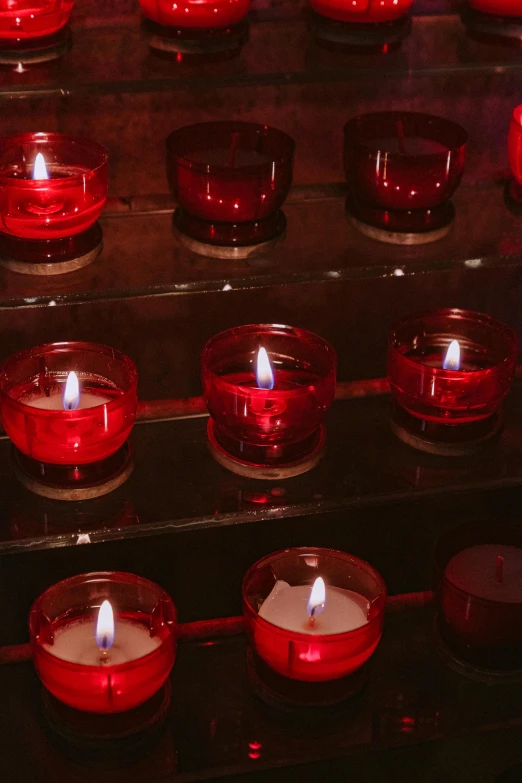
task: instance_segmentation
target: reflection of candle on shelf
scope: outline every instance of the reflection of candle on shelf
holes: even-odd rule
[[[28,406],[48,410],[81,410],[98,406],[110,401],[110,398],[104,395],[86,391],[80,392],[78,377],[75,372],[70,372],[65,384],[59,384],[47,394],[34,397],[32,396],[33,392],[26,398],[22,398],[21,401]]]
[[[96,626],[92,621],[92,617],[71,622],[55,631],[53,644],[43,645],[53,656],[69,662],[91,666],[110,666],[119,665],[143,657],[159,647],[162,641],[160,637],[151,637],[150,632],[145,626],[122,618],[115,625],[112,607],[109,601],[104,601],[99,610]]]
[[[352,591],[334,587],[325,587],[323,579],[319,577],[315,581],[311,591],[309,585],[290,586],[287,582],[277,581],[273,589],[260,608],[259,616],[272,624],[289,631],[314,635],[325,635],[345,633],[361,627],[368,623],[369,601],[361,595]]]

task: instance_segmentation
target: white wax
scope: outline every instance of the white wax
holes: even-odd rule
[[[52,392],[49,397],[44,395],[24,400],[20,400],[26,405],[40,409],[53,410],[64,410],[62,391]],[[79,405],[75,410],[80,410],[95,407],[111,401],[108,397],[87,392],[81,392]]]
[[[515,546],[488,544],[474,546],[463,550],[450,560],[445,570],[445,577],[456,587],[476,597],[506,603],[522,603],[522,549]],[[502,556],[504,560],[503,567],[502,582],[496,581],[497,556]]]
[[[260,608],[259,616],[273,624],[290,631],[315,635],[323,635],[344,633],[365,625],[368,621],[369,602],[364,596],[352,591],[330,586],[326,586],[326,598],[324,610],[316,615],[314,624],[310,625],[307,607],[312,585],[291,586],[283,581],[277,581],[273,589]]]
[[[96,621],[92,619],[73,622],[65,626],[55,632],[54,645],[43,645],[52,655],[69,662],[87,665],[100,666],[100,650],[95,639]],[[115,636],[113,645],[108,651],[108,665],[115,665],[124,663],[147,655],[159,646],[162,641],[157,637],[151,637],[148,630],[141,624],[125,620],[118,620],[115,625]]]

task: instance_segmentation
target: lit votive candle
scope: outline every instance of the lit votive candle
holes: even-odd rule
[[[30,612],[30,628],[34,665],[45,687],[57,698],[72,707],[89,712],[106,713],[126,711],[135,707],[152,697],[167,679],[175,657],[174,631],[176,614],[170,597],[154,583],[135,575],[116,572],[100,572],[73,577],[50,587],[35,603]]]
[[[350,555],[332,550],[313,548],[297,548],[275,553],[256,563],[246,574],[243,585],[243,603],[247,629],[253,646],[260,658],[279,674],[292,679],[311,682],[322,682],[341,678],[353,673],[368,660],[376,648],[381,637],[386,589],[381,577],[369,564]]]

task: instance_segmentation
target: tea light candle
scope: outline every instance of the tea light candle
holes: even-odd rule
[[[310,587],[305,585],[291,586],[283,581],[277,581],[273,589],[260,608],[258,616],[279,627],[291,631],[314,635],[324,635],[346,633],[367,624],[368,620],[369,603],[367,599],[354,592],[333,587],[325,588],[324,581],[319,576],[310,592]],[[322,585],[323,597],[321,611],[314,611],[318,606],[314,601],[314,590],[317,591],[317,584]]]
[[[438,579],[437,593],[439,608],[439,624],[444,640],[457,657],[481,667],[496,669],[522,669],[522,541],[520,527],[515,523],[511,524],[500,521],[492,530],[490,524],[478,523],[462,526],[445,534],[437,543],[436,560]]]
[[[174,663],[176,614],[171,599],[159,586],[139,576],[120,572],[99,572],[72,577],[51,587],[39,597],[31,609],[29,623],[34,665],[45,687],[57,698],[72,707],[89,712],[110,713],[130,710],[152,697],[163,685]]]
[[[308,682],[323,682],[348,676],[357,670],[371,657],[381,639],[386,589],[381,577],[370,565],[355,557],[338,551],[318,548],[296,548],[275,553],[262,559],[247,572],[243,584],[243,603],[246,626],[251,642],[258,655],[276,672],[288,678]]]
[[[65,384],[59,384],[51,390],[47,389],[48,394],[36,392],[36,397],[34,392],[31,392],[25,397],[20,398],[24,403],[29,406],[46,410],[80,410],[94,407],[109,402],[110,398],[104,395],[80,390],[78,377],[73,370],[68,376]]]
[[[439,309],[418,316],[406,317],[391,327],[388,348],[388,372],[393,399],[396,403],[392,425],[399,437],[418,448],[442,454],[465,453],[499,431],[499,410],[512,382],[517,354],[517,340],[514,331],[483,314],[455,309]]]
[[[105,601],[100,608],[96,623],[90,618],[73,622],[57,628],[54,634],[53,644],[44,644],[44,648],[57,658],[74,663],[93,666],[106,665],[114,666],[128,662],[149,654],[161,644],[161,639],[150,636],[150,631],[141,624],[120,618],[115,625],[110,601]]]
[[[265,478],[267,469],[286,469],[285,478],[308,470],[320,459],[324,437],[323,420],[335,394],[336,358],[334,349],[323,339],[305,330],[279,325],[247,325],[225,331],[208,341],[202,355],[203,395],[210,414],[209,438],[215,458],[230,469],[254,477]],[[310,459],[315,453],[318,458],[311,464]]]

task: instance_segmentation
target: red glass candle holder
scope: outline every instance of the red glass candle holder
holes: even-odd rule
[[[0,63],[11,64],[30,61],[38,63],[54,59],[64,52],[67,44],[67,38],[62,32],[70,17],[74,4],[74,0],[46,0],[38,2],[27,2],[27,0],[0,0]]]
[[[325,433],[323,422],[327,410],[334,399],[337,361],[335,351],[329,343],[312,333],[302,329],[276,325],[246,325],[230,329],[215,336],[206,344],[202,356],[203,395],[210,414],[208,432],[211,451],[218,462],[236,473],[257,478],[283,478],[297,475],[314,467],[324,453]],[[266,349],[273,372],[273,388],[259,388],[256,370],[260,347]]]
[[[446,653],[452,662],[471,674],[482,671],[500,675],[517,671],[522,675],[522,529],[520,524],[498,519],[494,524],[481,522],[459,526],[443,535],[437,543],[435,555],[435,568],[438,615],[436,628]]]
[[[16,136],[0,139],[0,255],[4,264],[15,271],[32,274],[49,274],[72,271],[88,264],[96,257],[101,248],[101,232],[96,222],[105,205],[108,187],[108,156],[106,150],[95,142],[54,133],[28,133]],[[45,163],[45,171],[37,166],[36,159],[41,152]]]
[[[337,44],[343,44],[351,48],[371,48],[396,45],[408,34],[411,28],[409,13],[413,0],[310,0],[310,10],[308,16],[310,30],[319,40]]]
[[[457,124],[442,118],[418,113],[397,111],[374,113],[357,117],[345,125],[344,164],[349,190],[347,208],[357,228],[374,239],[401,244],[416,244],[434,241],[446,235],[454,218],[454,209],[450,199],[462,177],[467,139],[467,132]]]
[[[382,636],[386,591],[382,578],[372,566],[356,557],[336,550],[304,547],[280,551],[263,558],[250,568],[243,581],[243,611],[248,635],[253,649],[262,661],[282,678],[280,688],[288,678],[308,685],[327,684],[335,680],[335,688],[340,695],[345,692],[342,681],[348,679],[370,659]],[[324,611],[315,617],[312,632],[307,607],[308,597],[318,576],[322,578],[326,586]],[[353,626],[352,630],[332,632],[336,627],[343,628],[348,621]],[[357,619],[346,620],[347,613],[355,610]],[[331,601],[336,602],[331,615],[327,616],[328,606]],[[288,627],[283,627],[274,621],[285,623]]]
[[[195,252],[212,257],[230,257],[243,258],[265,252],[282,238],[285,228],[285,218],[280,209],[291,187],[293,169],[294,141],[286,134],[269,126],[232,121],[199,124],[182,128],[172,133],[167,140],[167,173],[170,185],[179,205],[174,218],[175,229],[180,240]]]
[[[513,109],[510,124],[508,138],[508,152],[510,167],[514,178],[508,184],[506,192],[507,197],[506,201],[511,210],[518,214],[522,214],[522,104]]]
[[[397,435],[408,444],[425,451],[445,455],[460,455],[469,453],[495,435],[501,427],[501,406],[513,380],[517,353],[517,340],[514,331],[483,314],[457,309],[442,309],[403,319],[392,326],[388,346],[388,371],[394,404],[393,427]],[[460,345],[460,368],[443,369],[443,365],[450,345],[455,339]]]
[[[30,610],[29,625],[34,666],[43,684],[57,699],[78,710],[96,713],[116,713],[134,709],[154,696],[167,680],[175,659],[176,610],[168,594],[154,583],[136,575],[119,572],[96,572],[71,577],[47,589],[36,601]],[[114,642],[99,659],[96,638],[96,626],[98,611],[105,600],[110,601],[114,614]]]
[[[148,27],[152,34],[150,41],[151,47],[162,52],[209,53],[224,51],[231,49],[239,49],[248,37],[248,26],[246,20],[250,7],[250,0],[191,0],[178,4],[168,0],[139,0],[144,15],[148,22]]]
[[[137,404],[137,370],[129,358],[109,347],[85,342],[65,342],[39,346],[12,356],[0,369],[0,409],[4,428],[14,445],[19,477],[28,488],[47,497],[68,500],[88,499],[113,490],[126,480],[132,469],[127,440],[134,424]],[[71,370],[77,374],[80,384],[80,404],[76,410],[63,410],[62,394],[65,383]]]

